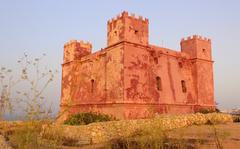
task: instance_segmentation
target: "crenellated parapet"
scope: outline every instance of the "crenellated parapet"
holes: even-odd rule
[[[110,20],[108,22],[109,25],[110,23],[118,20],[124,18],[122,17],[127,17],[140,21],[147,23],[148,23],[148,19],[144,17],[137,15],[133,13],[132,12],[129,16],[129,13],[125,11],[123,11],[123,12],[119,14],[115,17],[114,17]]]
[[[141,22],[145,24],[148,24],[149,22],[150,21],[146,18],[141,16],[135,15],[137,14],[131,13],[129,16],[129,13],[125,11],[122,12],[122,13],[111,19],[107,22],[108,26],[116,27],[115,26],[117,21],[122,20],[125,18],[131,19],[136,21]],[[111,31],[110,29],[109,31]]]
[[[204,41],[211,42],[211,39],[204,37],[203,37],[199,35],[194,35],[192,36],[188,36],[187,38],[183,38],[182,37],[181,42],[184,42],[192,40],[200,40]]]
[[[82,40],[70,40],[70,41],[65,43],[64,46],[64,47],[75,46],[79,46],[84,47],[90,49],[92,49],[92,44],[89,42],[88,41],[86,42]]]

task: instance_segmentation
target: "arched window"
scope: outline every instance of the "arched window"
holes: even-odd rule
[[[162,91],[162,84],[161,79],[158,75],[156,78],[156,83],[157,89],[158,91]]]
[[[91,79],[91,93],[95,92],[94,91],[94,81],[95,83],[94,79]]]
[[[185,93],[187,92],[186,83],[183,79],[181,82],[182,90],[182,92]]]

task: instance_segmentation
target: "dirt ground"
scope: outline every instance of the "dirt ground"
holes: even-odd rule
[[[201,149],[218,149],[217,144],[221,146],[222,146],[223,149],[240,149],[240,123],[228,123],[230,124],[211,125],[191,126],[191,127],[176,129],[169,132],[168,133],[169,138],[175,139],[179,139],[184,140],[188,142],[193,142],[197,143],[198,148]],[[93,145],[89,145],[81,147],[62,147],[65,149],[100,149],[106,144],[95,144]]]
[[[216,144],[219,142],[219,145],[224,149],[240,149],[240,123],[230,123],[228,124],[223,124],[212,126],[214,125],[210,125],[192,126],[190,127],[177,129],[170,132],[169,133],[169,137],[172,138],[176,137],[178,138],[182,138],[188,140],[201,140],[199,143],[199,148],[202,149],[218,149]],[[218,139],[219,141],[216,140]]]

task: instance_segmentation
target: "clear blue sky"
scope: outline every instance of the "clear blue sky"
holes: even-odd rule
[[[0,0],[0,66],[4,65],[10,67],[16,65],[15,61],[26,51],[33,56],[37,56],[47,52],[48,58],[45,62],[50,67],[61,70],[60,64],[62,63],[63,51],[63,46],[65,42],[71,39],[80,39],[92,42],[95,51],[106,46],[106,24],[109,19],[115,16],[124,10],[149,18],[150,22],[150,43],[158,45],[161,45],[163,40],[163,46],[178,50],[180,48],[179,43],[181,38],[194,34],[199,34],[208,37],[212,39],[213,49],[215,85],[215,94],[216,100],[220,105],[220,107],[227,108],[240,107],[240,37],[240,0],[203,0],[199,1],[195,0],[170,0],[166,1],[160,0],[110,0],[89,0],[85,1],[75,0],[43,0],[39,1],[35,0]],[[56,82],[51,86],[47,92],[50,98],[54,103],[56,112],[58,110],[60,95],[60,74]]]

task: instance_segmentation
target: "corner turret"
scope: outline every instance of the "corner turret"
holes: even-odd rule
[[[211,44],[211,40],[207,38],[196,35],[194,35],[184,39],[184,38],[182,39],[180,45],[181,43],[181,51],[189,54],[192,59],[198,59],[207,60],[211,61],[212,60],[212,56],[211,51],[212,53]]]
[[[211,46],[211,40],[207,38],[204,38],[200,36],[195,35],[190,37],[186,39],[182,39],[181,42],[181,51],[186,53],[190,55],[190,57],[192,64],[192,72],[195,82],[196,83],[194,83],[197,95],[197,104],[203,106],[210,108],[215,108],[214,97],[214,92],[213,71],[212,51]],[[197,111],[197,108],[194,110]]]
[[[71,40],[65,44],[64,47],[64,63],[70,62],[76,60],[77,60],[84,56],[91,54],[92,48],[92,44],[88,42],[73,40]]]

